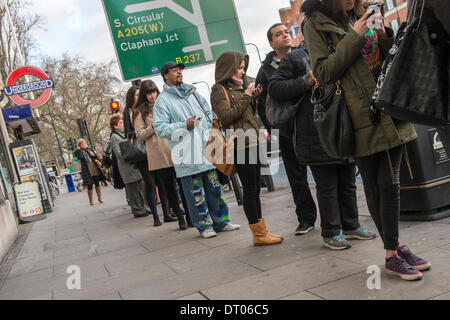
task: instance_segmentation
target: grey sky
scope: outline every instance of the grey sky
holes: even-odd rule
[[[102,5],[101,0],[40,0],[34,2],[34,11],[46,19],[46,30],[36,32],[35,37],[38,41],[42,53],[57,57],[65,52],[81,55],[87,60],[95,62],[104,62],[112,59],[116,60],[114,50]],[[279,8],[289,6],[289,0],[235,0],[236,9],[238,14],[245,43],[252,42],[258,46],[263,59],[271,49],[267,42],[266,35],[267,28],[272,24],[280,21],[278,12]],[[214,82],[214,65],[210,65],[184,71],[184,81],[190,83],[198,81],[207,81],[211,86]],[[248,74],[255,77],[259,66],[258,56],[255,48],[247,45],[247,52],[250,56],[250,65]],[[209,92],[204,84],[198,84],[198,88],[200,93],[207,97]],[[161,87],[163,85],[160,76],[151,78]]]

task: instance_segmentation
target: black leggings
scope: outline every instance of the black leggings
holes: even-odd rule
[[[169,215],[169,206],[173,209],[177,217],[181,215],[182,213],[177,195],[175,184],[176,176],[175,171],[173,165],[172,167],[166,168],[150,171],[153,182],[158,188],[159,195],[164,215],[165,216]]]
[[[396,250],[398,246],[400,209],[400,167],[403,151],[403,145],[389,150],[390,159],[394,174],[394,182],[392,179],[388,155],[386,151],[380,152],[371,156],[355,159],[358,166],[363,180],[366,199],[369,211],[374,221],[382,239],[386,250]]]
[[[249,149],[245,149],[245,163],[239,164],[238,159],[239,161],[238,153],[235,148],[234,160],[237,172],[238,175],[243,187],[243,204],[244,212],[248,220],[249,224],[256,224],[262,218],[260,196],[260,171],[261,165],[257,148],[253,148]],[[249,161],[249,154],[254,154],[256,151],[256,163]],[[251,160],[255,159],[252,156]]]
[[[157,215],[156,201],[155,192],[155,184],[154,182],[155,180],[152,173],[148,170],[148,163],[147,161],[144,161],[134,164],[141,174],[145,183],[146,192],[145,192],[148,204],[153,215]]]
[[[87,186],[88,190],[92,190],[94,185],[96,186],[94,187],[99,187],[100,185],[100,180],[101,182],[100,176],[92,176],[92,178],[94,182],[94,184],[91,184]]]

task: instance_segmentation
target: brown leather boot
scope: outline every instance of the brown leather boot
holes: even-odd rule
[[[91,206],[94,205],[93,196],[93,189],[89,190],[88,188],[88,194],[89,202]]]
[[[283,236],[279,235],[276,235],[269,232],[266,226],[264,218],[261,218],[260,220],[262,223],[267,233],[271,236],[275,238],[280,238],[278,239],[282,240],[284,239]]]
[[[96,192],[98,199],[99,203],[103,203],[102,199],[101,188],[99,187],[95,187]]]
[[[249,226],[253,236],[253,242],[255,246],[266,245],[273,245],[281,243],[283,241],[279,238],[275,238],[269,235],[264,226],[262,221],[260,220],[258,223],[254,224],[249,224]]]

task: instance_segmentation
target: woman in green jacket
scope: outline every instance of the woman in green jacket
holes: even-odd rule
[[[262,87],[247,86],[245,75],[249,61],[249,57],[238,52],[225,52],[217,59],[215,73],[216,85],[212,88],[211,99],[212,108],[224,128],[233,128],[238,138],[235,140],[234,161],[238,174],[243,186],[243,205],[253,236],[253,245],[269,245],[282,243],[283,237],[272,234],[267,230],[261,211],[260,195],[260,171],[261,165],[259,157],[259,147],[262,142],[259,133],[259,127],[254,118],[256,107],[255,99],[262,91]]]
[[[383,241],[386,252],[386,271],[391,274],[399,275],[402,279],[409,280],[422,279],[421,271],[430,268],[430,263],[417,257],[404,245],[400,245],[398,240],[400,209],[400,166],[405,144],[418,137],[412,124],[396,120],[382,113],[371,112],[371,100],[383,59],[393,43],[393,31],[384,27],[381,14],[365,10],[362,0],[306,0],[301,9],[306,15],[302,28],[313,67],[313,74],[318,81],[326,86],[326,91],[330,91],[339,79],[346,104],[352,119],[355,137],[355,147],[354,156],[362,176],[368,208]],[[329,40],[335,48],[335,52],[330,53]]]

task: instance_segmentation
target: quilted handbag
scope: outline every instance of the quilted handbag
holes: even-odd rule
[[[450,123],[448,107],[449,97],[449,76],[450,72],[448,35],[429,9],[424,9],[425,0],[421,2],[422,6],[418,5],[419,0],[410,0],[412,9],[408,18],[408,23],[403,23],[398,31],[395,42],[383,64],[381,73],[378,79],[377,87],[373,96],[372,104],[379,110],[397,119],[429,126],[441,126]]]

